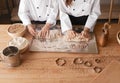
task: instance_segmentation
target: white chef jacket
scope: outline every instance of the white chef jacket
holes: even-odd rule
[[[72,29],[72,25],[69,17],[68,14],[76,17],[85,16],[89,15],[88,16],[88,18],[86,22],[85,27],[88,27],[92,32],[93,30],[93,28],[99,15],[101,14],[100,7],[100,0],[74,0],[72,1],[72,5],[67,7],[65,4],[65,1],[67,0],[58,0],[59,2],[60,16],[61,24],[62,32],[64,32],[68,30]]]
[[[31,20],[38,21],[46,21],[48,23],[55,25],[56,23],[56,18],[58,11],[58,7],[57,7],[58,5],[56,1],[57,0],[20,0],[20,2],[18,14],[19,17],[25,26],[26,25],[31,24]]]

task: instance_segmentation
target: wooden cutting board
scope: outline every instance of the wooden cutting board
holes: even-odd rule
[[[103,71],[104,72],[99,73],[101,74],[97,76],[91,83],[120,83],[120,63],[116,61],[112,61]]]

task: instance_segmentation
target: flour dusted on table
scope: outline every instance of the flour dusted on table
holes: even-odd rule
[[[62,34],[60,29],[56,29],[54,30],[50,30],[50,32],[47,36],[46,34],[46,39],[56,39],[61,37],[62,35]]]
[[[88,45],[89,38],[85,38],[84,35],[83,37],[81,33],[77,34],[76,35],[75,37],[71,39],[67,39],[67,37],[64,33],[64,35],[62,34],[60,29],[53,29],[55,30],[50,30],[49,35],[48,32],[45,38],[40,38],[38,34],[34,37],[37,39],[36,42],[37,40],[42,43],[39,47],[47,48],[51,48],[52,49],[54,47],[56,47],[56,49],[62,49],[60,48],[64,49],[68,48],[75,49],[85,49]],[[75,42],[79,42],[80,43],[75,43]],[[62,48],[61,46],[62,44]]]
[[[50,40],[54,40],[60,38],[64,41],[77,41],[75,42],[83,41],[88,42],[89,40],[89,38],[85,38],[84,35],[83,37],[81,33],[77,34],[76,35],[75,37],[71,39],[67,39],[67,36],[66,35],[62,35],[61,30],[57,29],[53,30],[50,30],[48,35],[48,32],[45,38],[41,38],[37,33],[35,37],[35,38],[40,40],[43,39],[41,40],[45,39],[46,41],[46,39]]]

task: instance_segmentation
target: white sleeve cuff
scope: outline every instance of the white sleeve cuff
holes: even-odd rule
[[[31,21],[25,20],[23,22],[24,25],[27,25],[31,24]]]
[[[56,20],[48,19],[46,23],[52,24],[52,26],[56,25]]]

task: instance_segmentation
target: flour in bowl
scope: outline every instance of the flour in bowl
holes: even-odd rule
[[[27,39],[26,39],[22,37],[15,37],[17,38],[13,38],[9,43],[9,46],[14,46],[19,48],[17,49],[23,49],[28,43]]]

